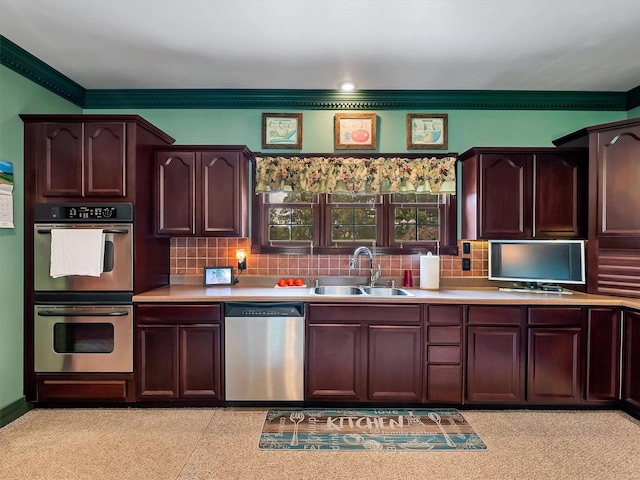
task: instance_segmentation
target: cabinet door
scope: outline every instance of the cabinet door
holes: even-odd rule
[[[529,329],[528,348],[528,377],[527,398],[528,402],[554,403],[579,403],[582,398],[582,328],[566,328],[532,327]]]
[[[531,203],[532,191],[530,155],[526,154],[482,154],[480,165],[480,239],[517,239],[530,238],[532,234],[532,228]]]
[[[422,381],[421,326],[370,325],[368,329],[368,399],[372,401],[422,401]]]
[[[158,234],[187,236],[196,234],[196,190],[195,186],[196,178],[196,154],[192,152],[164,152],[157,152],[155,161],[156,173],[156,230]]]
[[[584,229],[585,223],[583,207],[585,182],[583,177],[583,173],[587,165],[587,159],[577,155],[545,153],[535,156],[534,237],[539,238],[579,238],[585,235]]]
[[[306,388],[307,393],[306,400],[366,401],[366,396],[363,388],[364,384],[364,365],[366,350],[363,346],[363,326],[357,322],[353,324],[313,324],[308,326]]]
[[[596,234],[600,237],[640,237],[640,217],[637,213],[640,209],[640,147],[640,125],[617,130],[605,131],[597,133],[597,177],[598,181],[597,202],[597,219]]]
[[[41,196],[50,197],[48,196],[83,197],[83,128],[82,123],[46,123],[44,127],[45,131],[45,143],[43,147],[43,158],[38,160],[37,164],[39,192]]]
[[[202,190],[201,199],[198,203],[202,210],[201,217],[201,233],[207,235],[237,237],[246,236],[247,230],[245,224],[248,214],[246,210],[247,203],[245,199],[247,184],[247,180],[242,162],[246,161],[239,152],[202,152],[201,169],[199,176],[202,180],[201,186]]]
[[[640,312],[626,312],[624,322],[625,324],[624,333],[623,372],[624,378],[623,395],[622,399],[625,405],[637,415],[640,415]]]
[[[523,340],[520,327],[490,327],[471,326],[468,330],[468,359],[467,390],[466,395],[468,402],[487,403],[521,403],[524,399],[524,363],[521,358]]]
[[[137,373],[138,381],[138,396],[140,400],[158,400],[178,398],[179,390],[178,373],[178,326],[169,326],[144,325],[137,327],[138,351]]]
[[[125,123],[106,122],[96,123],[84,123],[84,190],[85,196],[119,197],[126,196],[126,146]]]
[[[180,345],[180,377],[180,398],[201,398],[222,399],[221,362],[221,325],[190,325],[179,327]]]
[[[616,402],[619,396],[620,376],[620,351],[621,345],[620,314],[618,309],[598,308],[589,308],[588,325],[587,381],[586,399],[591,402],[598,401]]]

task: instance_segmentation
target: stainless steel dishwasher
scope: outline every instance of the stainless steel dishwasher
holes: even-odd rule
[[[304,401],[304,303],[238,302],[225,304],[225,392],[227,402],[288,401]]]

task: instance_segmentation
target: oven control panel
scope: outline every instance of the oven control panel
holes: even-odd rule
[[[109,221],[133,222],[133,206],[129,203],[105,204],[96,204],[37,204],[35,207],[35,222],[71,222],[75,223]]]

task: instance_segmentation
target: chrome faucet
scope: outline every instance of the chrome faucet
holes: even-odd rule
[[[376,273],[374,270],[373,262],[374,256],[372,252],[368,247],[364,246],[360,246],[355,250],[351,259],[349,263],[349,268],[352,269],[356,268],[356,263],[358,255],[364,254],[369,257],[369,268],[370,272],[368,286],[373,287],[381,274],[381,267],[379,263]]]

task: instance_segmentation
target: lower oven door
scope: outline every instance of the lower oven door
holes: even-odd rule
[[[77,373],[110,372],[110,373],[133,372],[133,310],[131,305],[97,306],[55,306],[37,305],[34,310],[35,372],[42,373],[72,372]]]

